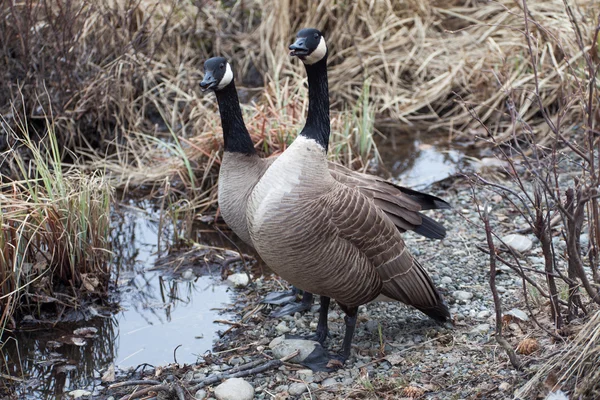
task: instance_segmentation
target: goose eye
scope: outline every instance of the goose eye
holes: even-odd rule
[[[319,35],[318,33],[315,33],[314,36],[315,39],[318,39]]]
[[[223,69],[224,68],[224,64],[220,64],[220,69]]]

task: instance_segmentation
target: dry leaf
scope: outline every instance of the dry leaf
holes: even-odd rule
[[[415,399],[417,399],[423,396],[425,392],[424,391],[423,389],[413,386],[409,386],[405,388],[404,388],[402,394],[403,392],[403,396]]]
[[[341,361],[334,359],[330,359],[326,366],[328,368],[341,368],[343,367],[343,363]]]
[[[90,292],[94,292],[96,288],[99,284],[100,283],[97,277],[91,276],[87,274],[82,274],[82,284],[85,289]]]
[[[114,382],[115,380],[115,368],[114,364],[111,364],[107,369],[105,373],[102,375],[101,380],[102,382],[107,383]]]
[[[526,355],[530,355],[531,354],[539,349],[539,343],[533,338],[524,338],[518,345],[516,349],[516,351],[520,354]]]
[[[386,360],[393,366],[400,364],[403,360],[403,358],[401,354],[399,353],[394,353],[385,357]]]

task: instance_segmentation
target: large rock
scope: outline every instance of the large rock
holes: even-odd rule
[[[226,380],[215,388],[214,395],[219,400],[252,400],[254,396],[254,389],[251,384],[240,378],[231,378]]]
[[[295,339],[286,339],[282,335],[272,340],[269,345],[275,358],[280,359],[289,355],[297,350],[300,351],[298,355],[289,360],[289,362],[296,363],[302,363],[316,348],[321,346],[318,342],[309,340]]]
[[[518,234],[510,234],[503,237],[502,240],[508,247],[517,252],[522,253],[529,251],[532,248],[533,244],[532,240],[525,236]]]

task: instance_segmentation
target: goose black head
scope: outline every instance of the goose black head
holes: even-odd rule
[[[327,55],[328,49],[325,40],[322,34],[319,30],[312,28],[305,28],[298,32],[295,43],[289,46],[290,54],[292,56],[296,56],[302,60],[305,64],[312,65],[323,59]]]
[[[211,89],[215,90],[215,91],[223,89],[233,81],[233,74],[231,66],[225,58],[221,57],[214,57],[207,60],[204,64],[204,71],[205,73],[204,78],[200,84],[203,91]]]

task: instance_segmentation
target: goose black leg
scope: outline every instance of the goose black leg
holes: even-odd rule
[[[306,336],[296,335],[286,335],[286,339],[298,339],[316,341],[323,345],[327,338],[329,334],[328,325],[328,314],[330,303],[330,297],[320,296],[320,304],[318,324],[316,330],[315,334],[310,335]]]
[[[342,346],[342,351],[338,354],[329,354],[324,350],[322,346],[317,346],[313,352],[301,363],[315,371],[333,371],[342,367],[345,362],[349,357],[351,353],[351,346],[357,320],[358,307],[347,307],[341,304],[340,305],[341,309],[347,314],[344,319],[345,323],[345,333]]]
[[[328,314],[330,303],[330,297],[320,296],[320,304],[318,324],[316,330],[316,334],[311,338],[323,345],[327,338],[329,332],[328,329]]]
[[[357,319],[358,309],[357,307],[348,308],[340,305],[346,314],[344,318],[345,324],[345,333],[343,342],[342,346],[341,357],[340,361],[345,362],[349,358],[351,351],[351,345],[356,326]]]

